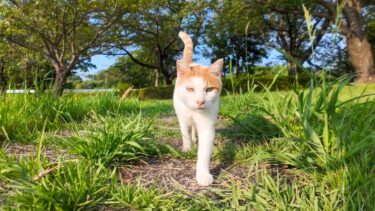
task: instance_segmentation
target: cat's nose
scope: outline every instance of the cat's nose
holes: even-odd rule
[[[205,101],[203,100],[197,100],[196,103],[200,106],[204,105]]]

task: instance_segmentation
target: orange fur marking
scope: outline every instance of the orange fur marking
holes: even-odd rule
[[[212,73],[211,74],[211,70],[207,67],[199,65],[194,65],[190,67],[190,70],[187,70],[184,74],[177,78],[176,85],[180,85],[184,82],[194,77],[199,77],[203,79],[206,84],[207,87],[212,87],[220,91],[222,87],[222,84],[220,78]]]
[[[194,77],[198,77],[202,78],[204,82],[205,82],[207,87],[212,87],[218,90],[219,91],[221,91],[222,85],[221,79],[217,75],[213,74],[209,68],[209,67],[204,66],[200,65],[190,65],[192,62],[193,47],[193,43],[189,35],[184,32],[180,32],[179,35],[185,46],[184,47],[183,58],[179,61],[177,63],[177,72],[180,73],[176,81],[176,85],[179,85],[185,81],[190,79]]]
[[[186,61],[187,64],[191,64],[192,62],[192,61],[193,43],[189,35],[184,32],[180,32],[179,35],[184,44],[184,48],[183,57],[182,59]]]

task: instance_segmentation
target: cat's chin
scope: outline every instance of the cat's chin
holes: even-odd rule
[[[202,106],[192,105],[188,105],[188,108],[191,110],[198,111],[202,111],[207,109],[207,106],[204,106],[200,107]]]
[[[202,111],[206,109],[205,107],[198,107],[194,108],[194,110]]]

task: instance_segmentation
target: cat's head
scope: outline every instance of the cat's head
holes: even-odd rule
[[[204,66],[197,64],[188,64],[183,60],[178,60],[176,65],[177,69],[177,78],[175,88],[175,93],[179,99],[183,101],[189,108],[196,110],[203,110],[208,108],[216,102],[218,101],[221,92],[222,86],[221,77],[221,73],[223,66],[223,59],[219,59],[210,66]]]

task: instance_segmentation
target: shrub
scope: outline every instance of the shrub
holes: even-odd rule
[[[173,96],[174,86],[172,85],[167,85],[169,86],[154,87],[150,87],[139,89],[132,91],[131,96],[137,97],[140,99],[171,99]]]
[[[127,83],[120,83],[122,82],[118,83],[115,87],[115,89],[119,90],[118,91],[118,94],[121,96],[127,89],[131,87],[131,85]]]
[[[250,89],[255,86],[254,91],[264,91],[263,85],[268,86],[272,83],[274,79],[274,75],[269,75],[261,76],[250,76],[249,79],[246,75],[239,78],[234,78],[233,88],[231,78],[226,78],[222,80],[223,84],[223,95],[226,91],[233,92],[246,92]],[[172,99],[174,89],[174,85],[167,85],[169,86],[153,87],[149,87],[133,90],[130,95],[130,96],[139,98],[143,100],[146,99]],[[296,84],[295,80],[286,76],[279,76],[270,90],[287,90],[291,89]],[[307,85],[310,79],[308,76],[301,75],[298,80],[298,84],[303,87]]]
[[[243,76],[239,78],[235,78],[233,81],[233,86],[232,83],[231,78],[227,78],[223,79],[223,90],[233,92],[246,92],[253,87],[255,91],[264,91],[264,86],[269,86],[273,82],[275,75],[267,75],[265,76]],[[287,76],[279,76],[274,83],[270,90],[290,90],[297,82],[296,80]],[[310,79],[308,76],[301,75],[298,79],[298,85],[304,87],[307,85]]]

